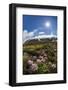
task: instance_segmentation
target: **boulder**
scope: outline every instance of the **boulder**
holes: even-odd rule
[[[33,61],[32,60],[28,60],[27,63],[27,65],[31,66],[33,63]]]
[[[37,58],[37,56],[33,56],[32,59],[34,62]]]
[[[33,64],[30,66],[30,70],[33,72],[37,70],[38,69],[38,65],[37,64]]]
[[[39,59],[37,59],[37,63],[40,64],[41,62],[41,60]]]

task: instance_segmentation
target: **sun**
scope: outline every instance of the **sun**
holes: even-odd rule
[[[51,25],[50,21],[47,21],[44,23],[45,27],[49,28]]]

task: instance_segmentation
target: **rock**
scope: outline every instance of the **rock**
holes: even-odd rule
[[[45,60],[46,59],[41,59],[41,63],[42,61],[44,64]]]
[[[56,68],[56,64],[52,64],[52,67],[55,68]]]
[[[45,61],[49,58],[48,57],[44,57]]]
[[[47,55],[48,54],[44,53],[44,57],[47,57]]]
[[[37,58],[37,56],[33,56],[32,59],[34,62]]]
[[[43,59],[43,55],[42,57],[40,54],[39,59]]]
[[[38,65],[37,64],[33,64],[30,66],[30,70],[33,72],[37,70],[38,69]]]
[[[43,55],[45,54],[45,50],[43,49],[41,52],[42,56]]]
[[[52,66],[52,64],[53,63],[49,62],[49,65]]]
[[[39,59],[37,59],[37,63],[40,64],[41,62],[41,60]]]
[[[28,60],[27,63],[27,65],[32,65],[33,63],[33,61],[32,60]]]

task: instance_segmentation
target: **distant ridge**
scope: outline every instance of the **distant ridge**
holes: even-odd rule
[[[25,44],[25,42],[35,40],[40,41],[42,39],[57,39],[57,36],[52,34],[50,35],[40,35],[28,38],[27,37],[24,41]]]

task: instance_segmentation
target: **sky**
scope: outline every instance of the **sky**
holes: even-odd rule
[[[22,19],[23,23],[23,29],[24,39],[28,40],[27,39],[27,38],[31,38],[37,36],[41,35],[39,36],[46,35],[51,35],[52,34],[57,36],[57,16],[44,16],[30,15],[23,15],[23,21]]]

